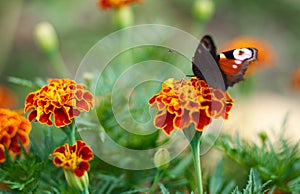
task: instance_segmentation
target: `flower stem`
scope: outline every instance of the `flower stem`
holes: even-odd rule
[[[154,194],[160,179],[162,174],[163,174],[163,170],[159,169],[157,169],[156,175],[152,185],[150,189],[150,194]]]
[[[83,194],[89,194],[88,188],[86,187],[82,193]]]
[[[193,157],[195,170],[196,174],[196,180],[198,191],[199,194],[203,194],[202,177],[201,169],[200,156],[200,140],[202,133],[197,131],[195,134],[195,135],[190,142],[190,145]]]
[[[54,69],[58,75],[64,78],[65,77],[69,77],[70,75],[70,73],[67,67],[62,58],[61,53],[60,55],[59,51],[54,51],[52,52],[48,52],[47,54],[52,64]]]
[[[67,139],[70,145],[74,145],[76,140],[75,138],[76,124],[75,126],[74,122],[73,120],[72,124],[69,125],[62,128],[62,129],[65,133],[67,135]]]

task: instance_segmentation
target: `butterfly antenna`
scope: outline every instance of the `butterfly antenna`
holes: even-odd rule
[[[195,75],[186,75],[186,77],[195,77]]]

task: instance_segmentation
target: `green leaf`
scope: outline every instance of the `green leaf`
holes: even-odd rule
[[[235,138],[231,137],[227,135],[221,135],[216,143],[216,147],[223,151],[227,156],[239,164],[240,168],[250,169],[252,168],[256,169],[260,176],[262,182],[266,182],[271,181],[269,187],[280,189],[280,191],[292,191],[287,185],[288,181],[300,176],[300,169],[299,144],[297,143],[293,145],[287,140],[281,137],[276,141],[271,141],[266,133],[264,135],[264,140],[261,144],[243,140],[237,134]]]
[[[230,194],[232,191],[235,185],[233,181],[229,181],[231,182],[227,183],[226,177],[224,177],[223,172],[223,160],[220,160],[213,174],[210,178],[209,180],[208,187],[209,193],[218,194]]]
[[[120,193],[121,194],[128,194],[143,193],[147,193],[148,190],[149,192],[149,188],[138,188],[136,189],[135,189],[128,191]]]
[[[175,178],[182,174],[186,171],[187,168],[189,168],[193,161],[192,155],[190,154],[187,155],[181,159],[177,165],[173,168],[169,170],[168,169],[168,174],[173,178]]]
[[[162,194],[169,194],[169,192],[165,186],[161,183],[160,182],[159,186],[161,190]]]
[[[287,186],[289,189],[293,194],[300,193],[300,177],[296,178],[288,182]]]
[[[248,182],[245,189],[243,189],[243,192],[241,192],[237,189],[239,188],[237,186],[232,193],[233,194],[263,194],[265,193],[264,188],[270,183],[268,182],[262,185],[259,177],[258,173],[251,169],[250,172],[248,180]]]

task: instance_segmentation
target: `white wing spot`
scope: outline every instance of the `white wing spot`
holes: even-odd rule
[[[220,53],[219,56],[221,58],[226,58],[226,56],[222,53]]]
[[[236,49],[233,51],[233,55],[236,60],[243,61],[247,59],[249,59],[253,57],[253,53],[250,49],[246,48],[239,48],[241,49]]]
[[[231,66],[234,68],[235,69],[239,68],[238,67],[238,65],[235,64]]]

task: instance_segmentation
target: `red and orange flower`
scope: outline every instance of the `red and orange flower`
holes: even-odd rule
[[[19,142],[21,142],[25,148],[28,147],[30,142],[29,135],[31,128],[30,122],[27,121],[24,117],[20,115],[16,112],[8,109],[0,108],[0,162],[4,162],[6,160],[5,155],[5,146],[9,152],[12,156],[17,156],[15,155],[21,154],[21,146]]]
[[[154,95],[149,101],[150,106],[158,108],[158,112],[155,117],[154,122],[155,127],[163,129],[166,134],[170,135],[174,128],[181,129],[187,128],[192,124],[194,124],[196,130],[201,131],[210,124],[212,118],[219,118],[228,119],[228,114],[231,109],[233,104],[233,100],[228,93],[221,90],[209,87],[205,81],[196,79],[195,77],[190,80],[184,80],[176,81],[172,78],[165,81],[162,85],[162,89],[159,93]]]
[[[142,1],[140,0],[98,0],[97,2],[99,7],[103,9],[113,9],[111,8],[117,9],[122,7],[127,6],[133,3],[138,3]]]
[[[58,167],[62,167],[65,171],[72,171],[78,177],[82,177],[90,168],[89,161],[93,159],[93,153],[90,147],[80,140],[77,140],[75,144],[76,145],[71,146],[68,144],[64,144],[64,145],[57,148],[50,156],[54,156],[53,160],[53,164]]]
[[[28,116],[29,121],[37,121],[43,124],[52,125],[52,115],[54,120],[54,125],[57,127],[62,127],[71,124],[73,118],[79,116],[81,111],[88,111],[93,108],[94,102],[94,97],[90,92],[85,90],[86,86],[82,84],[77,84],[75,81],[67,79],[54,79],[52,80],[48,80],[49,84],[43,87],[39,90],[31,93],[26,98],[24,111],[27,112],[31,110]]]
[[[300,89],[300,67],[298,67],[294,70],[294,74],[292,78],[292,89],[296,91],[299,91]]]
[[[18,101],[16,96],[10,89],[3,85],[0,85],[0,108],[4,108],[13,109],[17,107]]]

